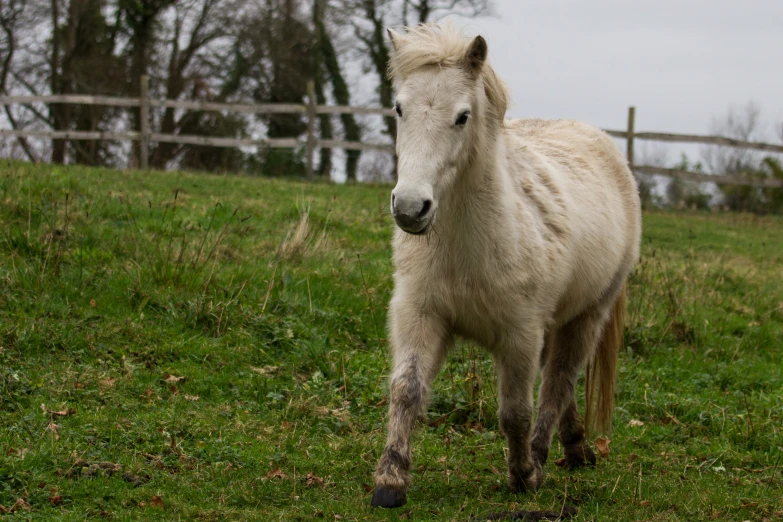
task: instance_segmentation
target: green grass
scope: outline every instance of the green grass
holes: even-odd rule
[[[555,442],[542,489],[532,494],[512,494],[505,487],[504,441],[497,428],[493,371],[488,357],[472,345],[459,344],[435,384],[427,417],[414,431],[414,483],[405,508],[383,512],[370,507],[371,474],[383,445],[387,386],[386,306],[392,290],[387,186],[341,186],[229,176],[127,172],[4,162],[0,163],[0,505],[14,510],[4,518],[82,520],[86,518],[234,520],[381,520],[465,520],[494,511],[578,507],[577,520],[773,520],[783,518],[783,362],[783,219],[738,214],[645,214],[643,259],[631,281],[626,351],[621,354],[616,415],[609,456],[592,469],[569,473],[554,466],[561,452]]]

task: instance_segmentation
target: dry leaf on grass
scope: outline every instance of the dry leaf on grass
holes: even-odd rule
[[[553,463],[558,467],[560,468],[564,468],[567,466],[567,462],[565,457],[562,457],[558,459]]]
[[[153,507],[163,509],[165,508],[164,503],[161,497],[156,495],[152,497],[150,504]]]
[[[305,480],[305,484],[309,487],[316,487],[324,488],[324,480],[320,477],[316,476],[313,472],[309,472],[306,476]]]
[[[641,421],[636,419],[633,419],[629,421],[628,426],[631,427],[640,427],[644,425],[644,422]]]
[[[31,508],[30,504],[20,497],[9,509],[4,506],[0,504],[0,514],[4,514],[13,513],[20,510],[30,510]]]
[[[489,464],[489,468],[492,473],[496,475],[503,476],[506,474],[495,466],[491,464]]]
[[[76,408],[65,408],[58,411],[50,410],[45,404],[41,404],[41,409],[45,414],[49,414],[53,416],[65,416],[72,415],[76,413]]]
[[[102,386],[109,387],[113,387],[117,379],[113,378],[106,378],[108,379],[103,379],[98,381],[98,383]]]
[[[50,502],[53,506],[57,506],[61,504],[62,502],[62,496],[60,495],[55,495],[48,498]]]
[[[50,421],[47,427],[47,429],[53,432],[55,439],[56,440],[60,441],[60,436],[58,431],[61,426],[56,424],[52,421]]]
[[[184,394],[184,398],[189,401],[198,401],[200,397],[196,395],[194,395]]]
[[[430,422],[430,426],[433,427],[437,427],[443,424],[448,421],[448,416],[447,414],[443,414],[438,418]]]
[[[95,299],[91,299],[89,305],[90,303],[90,307],[96,307],[96,301]]]
[[[285,479],[286,477],[285,473],[280,469],[282,468],[276,468],[267,473],[266,477],[272,479],[276,478]]]
[[[271,375],[277,372],[279,368],[278,366],[270,366],[268,365],[260,368],[251,366],[251,370],[257,373],[264,375]]]
[[[601,438],[600,437],[595,440],[595,445],[596,449],[601,457],[608,460],[610,451],[609,448],[609,444],[611,443],[611,439]]]
[[[186,378],[185,376],[176,376],[171,374],[167,374],[165,378],[165,382],[172,383],[180,382]]]
[[[340,408],[329,410],[332,416],[336,417],[342,421],[347,421],[350,415],[350,411],[345,407]]]

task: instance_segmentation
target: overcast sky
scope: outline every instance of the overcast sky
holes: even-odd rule
[[[741,106],[752,100],[760,107],[767,130],[767,141],[778,142],[773,127],[783,125],[783,0],[659,0],[648,2],[629,0],[495,0],[497,17],[459,21],[470,35],[481,34],[488,40],[491,63],[508,84],[513,98],[508,117],[576,118],[604,128],[625,129],[628,105],[636,105],[636,130],[690,133],[708,133],[711,118],[725,114],[731,104]]]

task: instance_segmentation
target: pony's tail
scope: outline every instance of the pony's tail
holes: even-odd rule
[[[585,428],[588,433],[593,430],[598,433],[609,433],[611,429],[613,413],[617,363],[620,349],[623,343],[626,306],[626,288],[624,284],[613,305],[610,318],[604,327],[601,339],[596,349],[592,359],[587,365],[585,377]]]

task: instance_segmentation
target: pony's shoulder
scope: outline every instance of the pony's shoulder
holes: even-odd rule
[[[613,140],[602,130],[592,125],[577,120],[563,119],[514,119],[505,121],[505,131],[510,140],[520,140],[528,146],[535,148],[539,145],[543,147],[555,146],[565,149],[584,148],[593,150],[597,147],[603,149],[612,150],[616,149]]]

